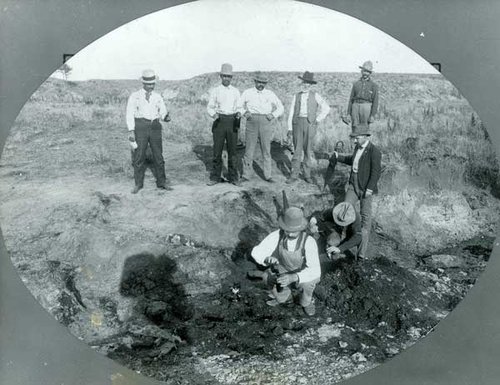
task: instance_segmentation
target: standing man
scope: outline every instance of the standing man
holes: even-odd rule
[[[126,111],[126,121],[129,133],[129,141],[137,143],[137,148],[134,153],[134,162],[133,160],[135,186],[131,193],[135,194],[143,188],[144,177],[146,166],[146,152],[149,143],[152,154],[154,166],[156,169],[156,183],[158,188],[166,190],[173,190],[167,185],[165,173],[164,161],[162,153],[162,125],[160,120],[167,122],[170,120],[163,98],[159,93],[153,92],[156,82],[156,76],[153,70],[148,69],[143,71],[142,76],[143,88],[131,94],[128,100]]]
[[[274,181],[271,176],[271,143],[273,131],[270,123],[283,114],[284,110],[283,104],[272,90],[264,89],[269,80],[261,73],[257,72],[254,77],[255,87],[244,91],[241,98],[241,103],[246,121],[246,143],[245,152],[243,160],[243,174],[242,179],[248,181],[253,173],[253,158],[256,145],[258,140],[260,141],[260,146],[263,158],[263,171],[265,180],[272,183]]]
[[[286,183],[292,183],[297,182],[300,169],[302,163],[304,172],[304,180],[308,183],[312,183],[311,174],[311,167],[314,161],[313,148],[313,142],[317,129],[317,124],[325,118],[330,110],[328,103],[311,87],[318,82],[315,82],[313,73],[306,71],[303,75],[298,77],[301,79],[300,90],[293,97],[288,119],[288,136],[293,135],[293,140],[294,152],[292,160],[292,169],[291,174]],[[304,161],[302,162],[302,154],[304,152]]]
[[[358,258],[365,258],[371,229],[372,207],[373,194],[378,193],[377,183],[381,173],[381,154],[379,150],[369,139],[371,134],[368,129],[367,125],[357,125],[353,130],[350,136],[353,138],[356,145],[352,155],[343,155],[333,152],[338,161],[352,166],[345,197],[345,201],[355,205],[359,200],[360,204],[361,228],[361,243],[358,249]]]
[[[214,147],[213,169],[208,185],[211,186],[221,182],[222,158],[224,143],[227,144],[229,181],[238,186],[240,185],[237,168],[237,154],[236,150],[241,114],[239,110],[239,104],[240,92],[230,84],[233,76],[231,63],[224,63],[221,67],[220,77],[221,79],[221,85],[211,89],[207,106],[207,112],[213,119],[212,130]]]
[[[258,245],[252,249],[251,255],[258,264],[269,267],[266,280],[272,287],[272,299],[266,303],[273,306],[289,302],[292,298],[292,289],[298,290],[300,304],[307,315],[311,316],[315,315],[315,305],[313,299],[313,292],[321,276],[321,271],[317,245],[315,239],[307,234],[306,229],[309,223],[304,216],[302,209],[295,207],[289,207],[278,219],[280,229],[272,232]]]
[[[373,71],[373,66],[371,61],[366,61],[363,65],[359,67],[361,70],[361,78],[353,84],[347,108],[347,116],[342,119],[345,123],[351,123],[353,129],[360,124],[365,125],[369,125],[375,120],[375,116],[377,112],[379,95],[378,92],[378,85],[371,80],[371,75]]]

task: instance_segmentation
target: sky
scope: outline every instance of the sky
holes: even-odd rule
[[[143,69],[150,68],[155,70],[160,79],[167,80],[187,79],[203,73],[219,71],[221,63],[228,62],[232,64],[235,71],[265,71],[358,72],[359,66],[369,59],[374,63],[374,72],[438,73],[431,65],[412,50],[387,34],[370,25],[350,16],[325,8],[290,0],[202,0],[161,10],[137,19],[118,28],[85,47],[67,62],[73,69],[68,79],[73,80],[104,79],[138,79]]]

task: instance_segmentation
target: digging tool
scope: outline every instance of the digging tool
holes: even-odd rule
[[[329,160],[329,164],[327,168],[325,173],[323,190],[325,190],[327,185],[328,186],[331,184],[333,177],[335,169],[337,163],[337,159],[334,152],[334,154],[332,154]],[[343,152],[344,150],[344,142],[340,140],[336,142],[335,146],[334,151],[339,152]]]

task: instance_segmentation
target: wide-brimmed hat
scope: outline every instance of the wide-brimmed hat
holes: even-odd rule
[[[356,218],[356,214],[354,206],[349,202],[342,202],[335,206],[332,211],[332,215],[335,222],[337,224],[340,226],[347,226],[353,223]]]
[[[314,80],[314,73],[307,71],[306,70],[302,76],[299,76],[297,77],[307,83],[314,84],[315,84],[318,82]]]
[[[233,74],[233,69],[231,64],[227,63],[223,63],[221,66],[220,74],[223,75],[228,75],[232,76]]]
[[[301,208],[295,207],[290,207],[278,218],[278,222],[281,229],[290,232],[296,232],[304,230],[307,227],[308,223]]]
[[[253,79],[256,81],[260,82],[267,83],[268,81],[267,77],[262,73],[260,72],[256,72],[255,74],[254,72]]]
[[[371,132],[370,131],[368,125],[364,124],[359,124],[355,126],[354,126],[350,135],[350,137],[354,137],[364,135],[371,136]]]
[[[142,72],[142,76],[141,79],[144,84],[155,84],[157,79],[156,75],[154,71],[150,69],[147,69]]]
[[[359,66],[360,69],[363,69],[370,72],[370,73],[373,72],[373,65],[371,61],[365,61],[362,66]]]

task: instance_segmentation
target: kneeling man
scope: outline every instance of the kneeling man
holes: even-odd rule
[[[311,316],[315,315],[315,306],[313,298],[313,292],[321,277],[321,271],[317,245],[315,239],[306,233],[308,223],[301,209],[296,207],[289,207],[278,219],[280,229],[269,234],[260,244],[253,248],[251,255],[258,264],[268,266],[269,281],[272,286],[271,294],[274,298],[266,303],[272,306],[289,302],[292,298],[292,289],[298,291],[300,304],[307,315]]]

